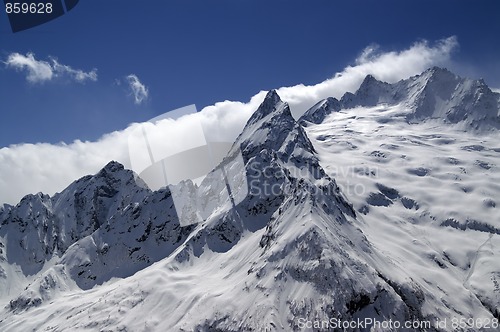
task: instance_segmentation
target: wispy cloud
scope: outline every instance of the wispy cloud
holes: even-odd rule
[[[97,70],[95,69],[89,72],[85,72],[81,70],[77,69],[74,69],[69,66],[61,64],[56,60],[52,58],[52,66],[54,70],[55,73],[65,74],[68,75],[78,82],[84,82],[88,80],[91,81],[97,81]]]
[[[147,100],[149,96],[149,92],[147,88],[139,79],[135,74],[131,74],[126,77],[126,80],[133,95],[135,104],[140,104]]]
[[[57,59],[50,57],[48,61],[36,59],[34,53],[28,53],[25,55],[18,53],[11,53],[4,62],[6,66],[26,73],[26,79],[32,83],[41,83],[50,81],[60,77],[67,77],[80,83],[83,83],[87,81],[97,81],[97,68],[87,72],[79,69],[75,69],[67,65],[59,63]]]
[[[22,144],[0,149],[0,188],[10,188],[0,191],[0,202],[17,203],[24,194],[41,191],[51,194],[61,190],[72,181],[81,176],[96,172],[110,160],[117,160],[130,167],[128,144],[130,140],[141,139],[130,135],[139,124],[133,124],[129,128],[106,135],[95,142],[76,141],[70,144]],[[368,73],[384,81],[393,82],[415,75],[434,65],[448,66],[453,51],[459,44],[454,36],[431,44],[425,41],[417,42],[407,49],[399,51],[384,51],[373,45],[363,51],[353,64],[331,78],[312,86],[299,85],[279,88],[278,92],[283,99],[289,103],[294,115],[299,115],[319,100],[329,96],[340,97],[347,91],[354,92]],[[225,101],[207,107],[199,112],[174,121],[164,121],[152,129],[153,124],[147,124],[148,131],[153,130],[150,139],[156,142],[167,142],[177,149],[182,145],[184,138],[179,135],[192,133],[194,124],[201,122],[208,141],[232,142],[241,131],[248,119],[262,101],[267,92],[261,91],[252,97],[249,102]],[[147,89],[135,75],[128,75],[127,80],[132,90],[137,92],[136,102],[141,102],[147,98]],[[52,75],[43,64],[36,68],[33,75],[43,77]]]

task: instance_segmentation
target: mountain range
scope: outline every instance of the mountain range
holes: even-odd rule
[[[272,89],[251,117],[223,161],[198,184],[188,180],[153,192],[134,173],[113,160],[96,174],[83,177],[52,197],[41,193],[26,196],[15,206],[5,205],[0,208],[0,327],[1,331],[82,331],[403,331],[395,324],[377,330],[375,324],[341,326],[339,322],[427,322],[431,325],[414,326],[408,331],[450,331],[453,322],[482,319],[483,327],[459,325],[457,331],[490,331],[483,323],[498,326],[500,298],[500,228],[497,205],[500,194],[499,156],[500,94],[493,92],[483,81],[462,78],[445,69],[434,67],[416,76],[389,85],[368,74],[355,94],[347,92],[340,100],[328,98],[311,107],[299,120],[294,119],[287,104]]]

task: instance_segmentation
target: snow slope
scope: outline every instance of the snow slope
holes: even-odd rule
[[[294,120],[286,103],[272,90],[250,119],[223,162],[204,178],[199,186],[189,181],[153,192],[115,161],[97,174],[80,179],[52,198],[42,194],[26,196],[18,205],[0,208],[0,330],[5,331],[39,330],[44,331],[267,331],[330,330],[326,328],[301,329],[300,320],[324,321],[335,317],[344,321],[369,318],[384,321],[448,320],[464,318],[499,319],[499,231],[497,206],[499,193],[498,97],[481,82],[460,78],[440,68],[433,68],[420,75],[391,85],[368,76],[355,94],[346,94],[340,101],[330,98],[315,105],[298,121]],[[412,330],[425,331],[452,330],[433,327]],[[349,329],[370,332],[370,327]]]
[[[498,199],[500,195],[500,174],[497,169],[500,162],[499,132],[478,136],[470,133],[429,123],[411,125],[406,122],[404,106],[355,107],[332,114],[321,124],[307,129],[327,173],[335,179],[357,211],[362,230],[372,245],[412,276],[415,281],[426,289],[430,297],[426,306],[427,313],[438,316],[451,308],[450,317],[465,317],[472,318],[498,316],[500,295],[498,284],[500,262],[497,258],[500,254]],[[475,303],[466,310],[465,303]]]

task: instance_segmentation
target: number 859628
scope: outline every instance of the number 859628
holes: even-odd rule
[[[7,14],[50,14],[53,12],[53,8],[52,3],[42,3],[30,2],[32,3],[24,2],[17,2],[13,3],[5,3],[5,10]]]

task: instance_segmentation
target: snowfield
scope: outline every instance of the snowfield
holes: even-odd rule
[[[497,206],[500,195],[500,153],[499,136],[497,132],[475,135],[455,128],[433,123],[409,124],[404,120],[405,109],[402,105],[353,108],[329,115],[322,124],[309,127],[307,133],[313,142],[327,173],[336,180],[358,213],[359,226],[372,244],[391,261],[400,266],[432,295],[435,303],[427,306],[428,314],[439,316],[452,307],[459,308],[460,314],[450,310],[450,318],[465,315],[472,318],[489,317],[492,313],[484,312],[484,306],[498,317],[500,300],[500,289],[497,282],[500,277],[500,217]],[[466,310],[464,303],[473,304]]]
[[[432,68],[423,73],[391,85],[368,76],[355,94],[348,93],[340,100],[332,98],[318,102],[298,120],[294,119],[287,104],[272,90],[249,120],[225,159],[198,185],[186,180],[173,187],[152,191],[120,164],[112,161],[96,175],[82,178],[54,197],[40,194],[26,196],[18,205],[0,207],[0,331],[482,331],[497,331],[500,314],[500,224],[498,208],[500,193],[500,94],[492,92],[482,81],[463,79],[442,68]],[[364,321],[392,322],[390,326],[362,325],[343,329],[326,323]],[[396,322],[431,322],[430,326],[403,329]]]

